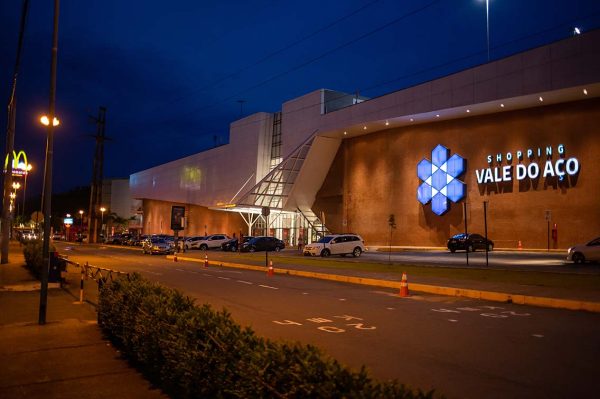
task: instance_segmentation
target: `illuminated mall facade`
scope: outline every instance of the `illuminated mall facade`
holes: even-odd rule
[[[396,225],[392,237],[392,246],[444,247],[449,237],[464,230],[466,216],[469,232],[484,233],[484,202],[486,206],[488,235],[498,248],[547,248],[550,230],[552,248],[563,248],[600,236],[600,31],[593,31],[372,99],[321,89],[284,103],[279,113],[256,113],[230,124],[230,143],[130,175],[131,196],[142,201],[142,233],[170,233],[171,206],[185,206],[184,236],[217,233],[254,235],[268,232],[295,246],[299,238],[312,242],[318,234],[352,232],[362,236],[368,246],[387,246],[390,235],[389,217],[394,214]],[[268,218],[260,214],[266,206],[270,211]]]

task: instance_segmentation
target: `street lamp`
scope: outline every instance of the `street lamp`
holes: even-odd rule
[[[78,212],[80,215],[80,232],[81,238],[83,238],[82,234],[83,228],[83,216],[84,212],[83,210],[79,210]]]
[[[103,216],[106,209],[103,205],[100,209],[101,213],[101,230],[103,237],[104,240],[106,240],[106,237],[104,229]]]
[[[49,126],[50,122],[48,116],[44,115],[40,117],[40,121],[43,125],[48,126]],[[54,117],[53,120],[52,126],[57,127],[55,126],[59,126],[60,122],[58,118]]]

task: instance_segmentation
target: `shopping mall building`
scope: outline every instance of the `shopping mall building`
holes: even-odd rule
[[[469,232],[484,233],[484,203],[487,210],[487,231],[497,248],[547,248],[549,235],[551,247],[562,248],[600,236],[600,31],[593,31],[372,99],[321,89],[284,103],[280,112],[254,114],[230,124],[230,143],[130,175],[131,196],[143,201],[143,233],[170,233],[171,207],[185,206],[185,236],[212,233],[263,234],[266,230],[293,245],[328,232],[353,232],[361,235],[368,246],[386,246],[390,237],[389,217],[394,214],[396,226],[391,239],[394,246],[445,246],[448,237],[464,231],[466,218]],[[260,214],[268,206],[269,217]]]

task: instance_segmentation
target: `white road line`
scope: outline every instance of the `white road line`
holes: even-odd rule
[[[182,269],[176,269],[178,268],[174,269],[177,271],[184,272],[184,270]]]
[[[532,334],[533,337],[539,338],[543,338],[545,336],[541,334]]]
[[[217,278],[225,280],[230,280],[230,278],[229,277],[225,277],[217,276]]]
[[[203,273],[203,276],[210,277],[212,277],[212,275],[205,273]]]
[[[190,271],[190,273],[195,274],[200,274],[198,272],[194,271]]]
[[[453,322],[458,322],[458,320],[452,319],[448,319],[448,321]]]
[[[339,298],[339,301],[346,301],[346,299],[344,298]]]
[[[303,292],[302,295],[308,295],[308,293],[307,292]]]
[[[396,309],[392,307],[388,307],[385,309],[390,310],[394,310]]]
[[[254,283],[250,282],[241,280],[237,280],[237,282],[245,284],[251,285]]]
[[[267,288],[271,289],[278,290],[278,289],[279,288],[270,286],[264,285],[259,285],[259,287]]]

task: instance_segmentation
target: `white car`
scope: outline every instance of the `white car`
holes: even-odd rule
[[[306,245],[303,252],[304,256],[318,256],[327,257],[331,255],[339,255],[344,256],[351,253],[354,257],[358,257],[367,250],[364,244],[364,240],[359,236],[355,234],[339,234],[337,235],[329,235],[322,238],[317,242]]]
[[[576,245],[568,249],[567,260],[576,263],[584,263],[587,261],[591,261],[600,262],[600,237],[592,240],[586,244],[582,244]]]
[[[227,235],[223,234],[213,234],[196,241],[193,248],[198,248],[201,250],[205,250],[215,248],[221,248],[221,244],[231,239]]]
[[[195,237],[190,237],[185,240],[185,249],[198,249],[201,241],[205,240],[207,238],[204,236],[193,236]]]

